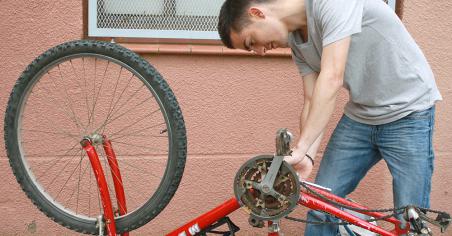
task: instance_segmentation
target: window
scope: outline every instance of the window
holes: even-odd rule
[[[219,36],[217,30],[218,14],[222,4],[226,0],[88,0],[88,37],[109,37],[170,39],[209,40],[218,40]],[[403,4],[403,0],[383,0],[396,11],[400,18],[402,14]]]
[[[89,0],[88,4],[89,18],[88,36],[93,37],[126,37],[149,38],[216,39],[220,39],[217,30],[218,15],[221,6],[224,0]]]

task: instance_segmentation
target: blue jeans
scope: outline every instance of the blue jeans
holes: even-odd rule
[[[326,148],[315,182],[318,184],[332,189],[332,193],[344,197],[354,191],[361,179],[365,176],[369,169],[382,159],[386,162],[393,179],[393,185],[394,207],[399,207],[411,204],[426,208],[430,207],[431,176],[432,178],[434,156],[432,142],[435,108],[433,107],[426,110],[412,113],[406,117],[390,123],[381,125],[369,125],[356,122],[344,115],[338,124]],[[338,227],[334,225],[316,225],[308,224],[305,231],[305,236],[336,236],[338,232]],[[337,221],[337,219],[317,211],[310,210],[308,214],[308,220],[315,221],[324,220]]]

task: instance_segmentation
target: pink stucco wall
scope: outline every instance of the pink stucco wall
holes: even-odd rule
[[[167,208],[153,221],[137,231],[134,235],[161,235],[224,201],[232,196],[232,179],[237,169],[245,160],[262,153],[272,153],[274,149],[274,132],[281,127],[287,127],[297,134],[299,116],[302,103],[302,84],[290,57],[265,57],[165,55],[144,55],[164,76],[176,94],[184,114],[188,133],[189,153],[183,180],[175,196]],[[7,99],[15,81],[25,67],[35,57],[48,48],[65,41],[82,38],[82,1],[1,1],[0,22],[0,114],[4,114]],[[452,171],[452,145],[450,141],[452,137],[452,83],[449,78],[452,73],[450,62],[452,55],[452,3],[447,0],[414,0],[406,2],[404,22],[426,55],[431,64],[444,99],[437,107],[435,142],[436,157],[432,193],[432,207],[452,212]],[[73,233],[48,219],[33,206],[17,184],[9,167],[4,149],[3,129],[0,129],[0,187],[1,235],[68,235]],[[351,198],[373,207],[389,207],[392,203],[391,176],[382,161],[366,177]],[[242,229],[239,235],[264,235],[266,231],[251,229],[247,224],[246,215],[242,210],[232,214],[232,218]],[[330,123],[327,136],[323,142],[322,151],[348,97],[343,90],[334,118]],[[287,235],[301,235],[303,226],[295,223],[284,221],[282,226]],[[294,215],[304,217],[304,210],[300,209]],[[3,128],[3,118],[0,123]]]

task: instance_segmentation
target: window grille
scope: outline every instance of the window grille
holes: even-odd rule
[[[196,39],[219,39],[217,28],[218,17],[219,11],[224,0],[89,0],[89,36],[100,37],[133,37],[156,38],[173,38]]]
[[[92,37],[102,37],[157,38],[200,39],[220,39],[217,30],[218,15],[222,4],[225,0],[89,0],[88,4],[89,18],[88,35]],[[383,0],[395,10],[396,4],[396,0]]]

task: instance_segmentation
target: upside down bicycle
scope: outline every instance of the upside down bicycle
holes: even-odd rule
[[[142,226],[157,216],[168,204],[178,187],[184,170],[187,151],[186,130],[181,110],[171,89],[155,68],[138,55],[114,43],[84,40],[79,40],[62,44],[48,50],[35,59],[25,70],[17,81],[10,96],[5,116],[5,143],[10,164],[18,182],[26,194],[41,211],[56,222],[70,229],[87,234],[127,235],[131,231]],[[450,222],[450,215],[444,212],[410,206],[397,209],[386,209],[387,215],[378,210],[370,210],[363,206],[332,194],[325,188],[300,180],[290,165],[283,161],[283,156],[289,154],[291,137],[286,129],[278,130],[275,154],[254,157],[242,165],[234,180],[234,197],[217,207],[173,231],[168,235],[204,235],[208,233],[218,233],[232,235],[239,230],[226,215],[242,207],[250,213],[249,224],[261,228],[267,220],[270,235],[279,235],[279,221],[284,218],[309,223],[351,225],[382,235],[432,235],[427,223],[439,226],[444,233]],[[326,212],[339,218],[341,222],[308,222],[287,216],[299,205]],[[387,230],[369,222],[383,220],[394,225],[393,230]],[[348,212],[344,208],[373,218],[365,220]],[[214,229],[226,223],[230,231],[220,232]],[[408,223],[403,227],[402,221],[395,216],[402,216]],[[353,235],[350,228],[346,227],[347,235]],[[112,202],[118,205],[113,209]]]

